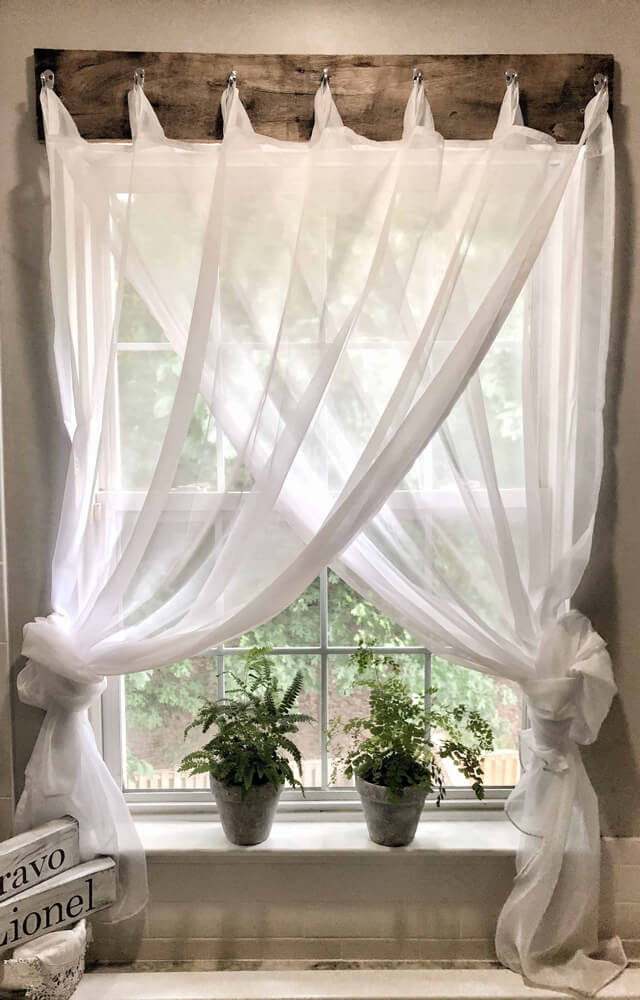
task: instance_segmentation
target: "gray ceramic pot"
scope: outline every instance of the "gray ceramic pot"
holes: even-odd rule
[[[408,845],[414,838],[426,796],[426,789],[414,787],[405,789],[399,801],[395,802],[390,800],[388,787],[370,783],[356,776],[356,788],[361,798],[370,839],[375,843],[391,847]]]
[[[224,833],[231,843],[242,846],[248,846],[258,844],[266,840],[270,833],[282,787],[276,789],[270,784],[251,787],[243,796],[240,787],[224,785],[210,774],[211,788],[216,800]]]

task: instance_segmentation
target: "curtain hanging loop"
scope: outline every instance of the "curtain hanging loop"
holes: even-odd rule
[[[423,72],[420,68],[416,67],[413,70],[413,80],[414,84],[422,85],[424,77],[423,76]]]
[[[227,81],[227,89],[232,92],[235,89],[237,80],[237,74],[235,70],[233,70],[228,74]]]
[[[40,74],[40,78],[41,86],[44,89],[53,90],[55,77],[54,73],[49,68]]]
[[[607,75],[599,72],[595,74],[593,78],[593,82],[594,90],[596,94],[600,93],[605,87],[608,87],[608,79]]]
[[[504,75],[507,86],[509,86],[514,83],[518,81],[518,72],[514,69],[510,68],[505,71]]]
[[[143,90],[144,88],[145,72],[144,68],[140,67],[134,71],[133,79],[134,83],[134,89],[139,89]]]
[[[320,84],[323,89],[329,86],[330,76],[329,70],[326,66],[322,71],[320,82]]]

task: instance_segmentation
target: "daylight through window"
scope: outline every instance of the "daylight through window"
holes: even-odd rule
[[[393,650],[417,695],[436,687],[438,701],[451,705],[462,701],[480,712],[493,726],[497,749],[485,761],[486,786],[512,786],[519,776],[517,736],[521,723],[521,698],[517,686],[440,659],[353,590],[331,570],[327,570],[277,618],[225,645],[166,667],[125,676],[123,698],[110,701],[106,715],[124,705],[123,729],[126,758],[116,767],[127,790],[189,790],[209,788],[206,774],[191,778],[177,770],[183,755],[197,745],[200,735],[194,732],[185,743],[183,733],[204,697],[222,696],[233,674],[242,668],[241,652],[254,645],[270,645],[283,684],[301,667],[306,685],[299,705],[315,720],[304,727],[297,738],[304,760],[302,780],[305,788],[332,791],[349,784],[338,774],[334,782],[325,729],[338,716],[346,718],[366,711],[367,691],[353,687],[354,673],[348,658],[362,638],[380,651]],[[136,510],[158,458],[182,363],[139,295],[127,284],[123,303],[117,361],[117,411],[114,415],[111,454],[103,469],[103,487],[120,495],[123,517]],[[225,475],[236,454],[200,397],[181,459],[178,484],[167,519],[178,528],[214,495],[228,488]],[[496,453],[512,489],[510,501],[517,517],[521,476],[521,413],[517,380],[522,310],[519,303],[482,367],[489,405],[499,411],[501,436]],[[418,520],[423,497],[437,497],[442,515],[458,519],[457,531],[471,572],[474,566],[472,537],[465,541],[465,525],[454,503],[450,472],[442,440],[436,439],[408,476],[409,492],[398,491],[394,500],[400,510],[409,505],[419,514],[410,533],[417,539],[429,528]],[[461,787],[467,783],[449,761],[445,766],[448,784]]]

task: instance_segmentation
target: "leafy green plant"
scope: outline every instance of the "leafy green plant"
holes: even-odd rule
[[[258,647],[245,653],[246,677],[234,673],[229,674],[236,685],[225,698],[216,701],[206,700],[192,722],[185,730],[185,737],[193,728],[201,728],[205,734],[215,725],[216,731],[212,739],[200,749],[186,755],[178,769],[194,775],[210,772],[217,780],[228,786],[240,786],[245,793],[253,786],[270,784],[277,789],[286,782],[295,787],[303,787],[290,765],[293,759],[301,774],[301,753],[290,737],[298,732],[300,724],[313,721],[309,715],[295,711],[296,703],[303,687],[303,672],[298,670],[283,694],[274,667],[274,661],[269,657],[270,647]]]
[[[217,661],[215,652],[192,657],[174,665],[125,676],[127,736],[132,754],[149,761],[155,769],[176,768],[185,751],[182,732],[205,698],[214,698],[217,691]],[[496,749],[513,749],[520,724],[520,702],[515,688],[509,683],[468,668],[452,664],[434,655],[431,659],[433,686],[437,688],[439,701],[448,705],[461,702],[480,713],[492,726]],[[361,637],[376,646],[415,645],[417,640],[366,601],[330,570],[329,575],[331,641],[337,645],[354,645]],[[320,641],[320,586],[317,578],[289,607],[274,619],[233,642],[247,648],[255,646],[312,646]],[[275,672],[283,686],[288,684],[295,670],[303,670],[304,695],[315,702],[321,685],[315,653],[290,653],[275,656]],[[350,695],[356,673],[346,654],[331,655],[331,680],[335,702]],[[424,654],[405,654],[398,656],[411,689],[417,695],[424,694]],[[308,756],[318,757],[315,731],[307,730],[304,736]],[[472,559],[466,570],[473,575],[477,570]],[[227,654],[226,663],[235,658]]]
[[[412,693],[395,660],[389,656],[378,656],[362,643],[351,658],[355,671],[355,685],[369,688],[369,716],[351,719],[345,723],[338,717],[329,730],[329,739],[335,746],[337,733],[341,730],[349,741],[348,747],[337,746],[333,769],[335,781],[340,770],[350,779],[356,776],[371,783],[387,787],[392,801],[397,802],[405,788],[419,786],[437,793],[436,801],[438,806],[446,792],[441,760],[448,757],[469,781],[477,797],[483,799],[482,757],[493,749],[493,735],[489,724],[475,711],[462,704],[451,707],[426,707],[424,699]],[[437,690],[432,689],[428,694],[433,697]]]

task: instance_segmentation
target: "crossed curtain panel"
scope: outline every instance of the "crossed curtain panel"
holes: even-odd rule
[[[82,856],[106,853],[119,857],[119,900],[106,919],[124,920],[146,905],[145,859],[126,805],[98,750],[86,710],[104,689],[107,677],[168,665],[252,629],[286,608],[327,564],[436,653],[456,662],[516,683],[524,692],[531,727],[521,734],[522,778],[507,802],[507,815],[522,832],[516,878],[497,927],[496,948],[502,962],[536,984],[593,995],[625,966],[620,941],[598,942],[599,832],[597,801],[581,761],[578,745],[594,741],[616,690],[605,643],[570,602],[588,561],[602,465],[602,413],[609,328],[613,232],[613,150],[606,85],[588,104],[580,143],[562,145],[522,124],[516,80],[508,84],[493,137],[486,141],[445,141],[436,131],[422,84],[417,80],[406,107],[402,140],[373,143],[343,125],[327,84],[316,93],[314,131],[308,143],[281,142],[254,132],[235,86],[223,94],[224,140],[218,144],[168,140],[140,85],[129,94],[132,143],[86,143],[52,88],[41,91],[50,172],[52,219],[50,270],[55,323],[55,358],[70,455],[52,574],[51,614],[25,626],[20,698],[46,711],[16,815],[20,829],[67,812],[79,818]],[[122,417],[117,347],[134,336],[128,310],[132,296],[151,317],[175,374],[169,411],[156,416],[144,467],[128,468],[125,459],[138,426]]]

